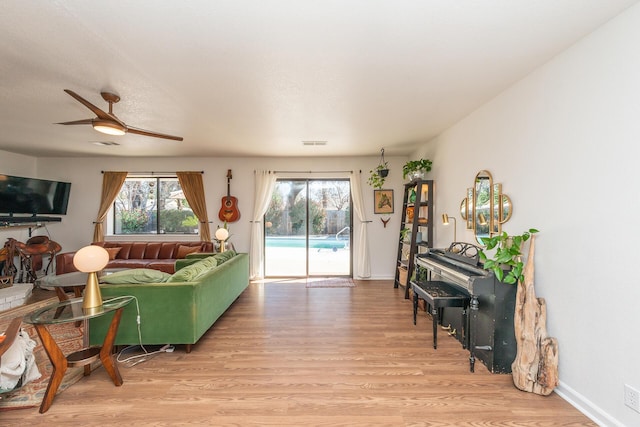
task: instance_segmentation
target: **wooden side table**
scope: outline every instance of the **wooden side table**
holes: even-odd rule
[[[84,366],[84,375],[90,375],[90,364],[99,359],[116,386],[122,385],[123,381],[113,356],[113,347],[122,314],[122,309],[135,298],[131,296],[122,296],[105,300],[102,307],[86,310],[82,308],[83,301],[81,297],[63,301],[48,306],[31,313],[22,320],[26,323],[33,324],[40,338],[44,348],[53,366],[53,371],[39,411],[43,413],[49,409],[52,403],[66,371],[69,366]],[[114,313],[111,323],[102,345],[98,347],[88,347],[65,356],[49,332],[47,325],[84,321],[92,318],[102,316],[109,313]]]

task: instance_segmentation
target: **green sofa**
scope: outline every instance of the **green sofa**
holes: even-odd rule
[[[142,344],[150,345],[171,344],[186,344],[186,352],[190,352],[192,347],[249,285],[249,258],[247,254],[239,253],[219,265],[204,270],[200,269],[199,276],[192,281],[126,284],[104,284],[100,286],[103,299],[119,296],[129,295],[137,297],[140,312],[140,331]],[[115,343],[117,345],[133,345],[140,344],[136,319],[138,314],[134,300],[124,309]],[[89,337],[91,345],[101,345],[113,315],[106,315],[90,320]],[[189,258],[176,262],[176,275],[184,276],[209,254],[191,254]]]

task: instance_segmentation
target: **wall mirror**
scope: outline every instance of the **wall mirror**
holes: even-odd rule
[[[500,233],[502,224],[510,219],[512,212],[512,203],[509,197],[502,193],[502,189],[501,184],[493,182],[490,172],[486,170],[481,170],[476,176],[474,180],[473,187],[467,189],[467,194],[465,199],[461,203],[460,208],[461,218],[466,221],[467,229],[473,229],[475,237],[478,243],[482,244],[482,238],[488,237]]]

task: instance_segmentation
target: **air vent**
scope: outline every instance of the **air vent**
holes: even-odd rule
[[[92,141],[91,143],[95,145],[102,146],[118,146],[121,145],[117,143],[112,141]]]
[[[302,141],[302,144],[305,146],[322,146],[327,145],[327,141]]]

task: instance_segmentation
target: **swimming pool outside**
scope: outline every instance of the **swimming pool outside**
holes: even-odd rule
[[[306,276],[306,261],[307,253],[305,236],[268,236],[265,240],[265,276],[269,277],[286,276]],[[326,236],[309,236],[309,275],[350,275],[350,260],[349,239],[336,239],[334,234]]]
[[[334,250],[348,248],[349,246],[349,239],[336,239],[335,235],[320,235],[318,236],[309,236],[309,248],[314,249],[330,249]],[[266,247],[281,247],[302,248],[306,247],[306,241],[305,236],[268,236],[266,239]]]

